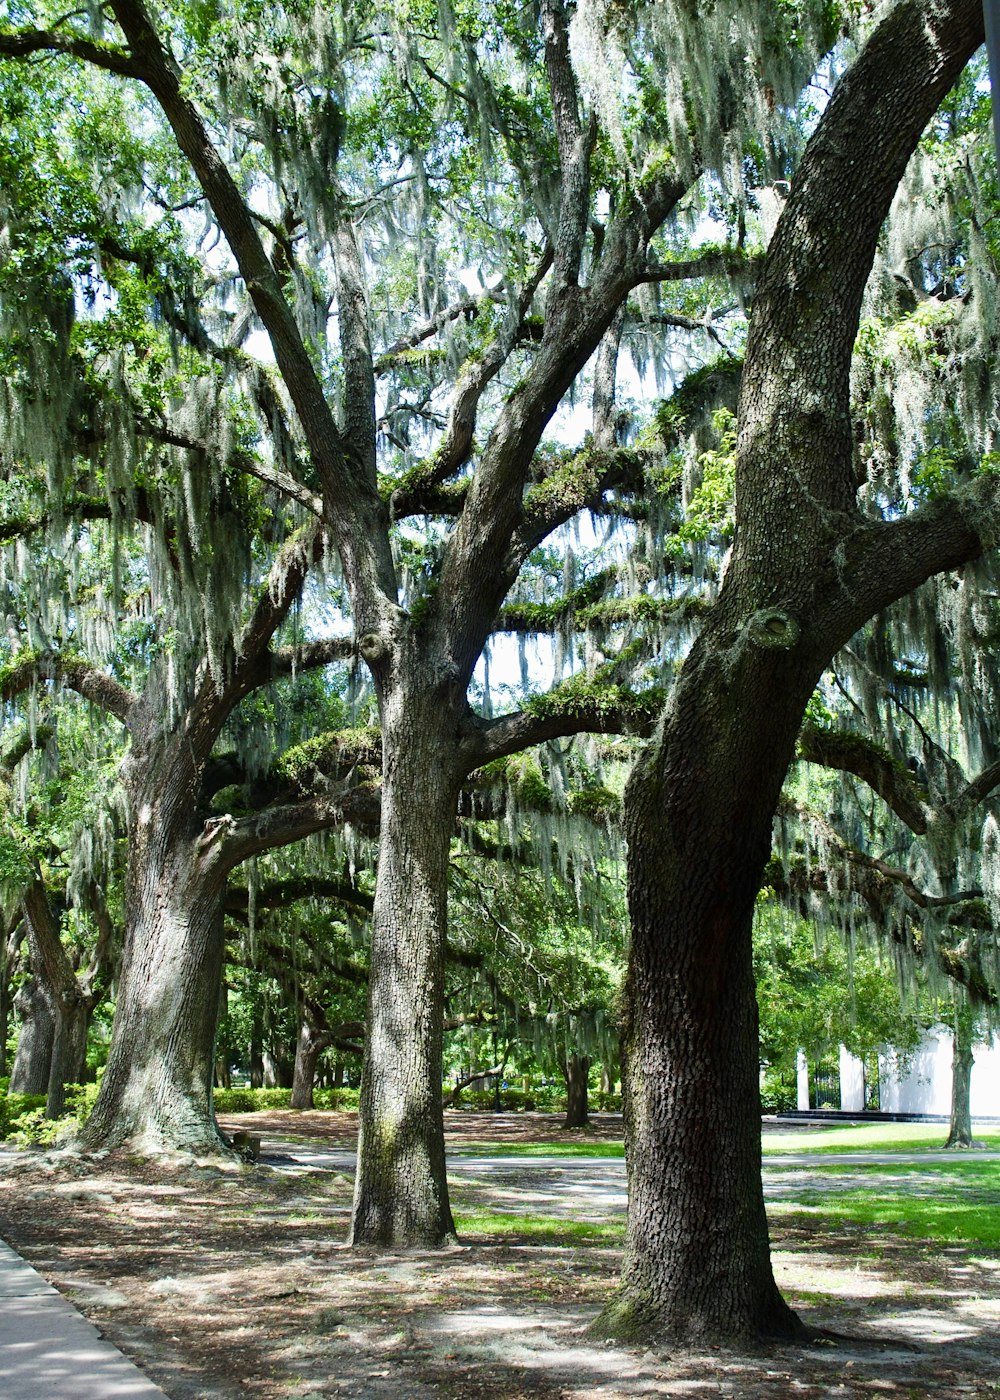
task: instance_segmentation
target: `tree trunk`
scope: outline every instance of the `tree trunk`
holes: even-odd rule
[[[212,1106],[216,1032],[224,951],[222,908],[226,874],[217,864],[212,836],[204,833],[196,814],[197,776],[180,742],[140,766],[133,757],[126,766],[130,813],[129,857],[126,884],[126,927],[110,1053],[96,1104],[80,1135],[86,1149],[109,1149],[125,1144],[140,1152],[185,1151],[209,1154],[225,1149]]]
[[[971,1106],[971,1076],[974,1063],[973,1044],[973,1019],[964,1009],[958,1009],[953,1034],[952,1091],[949,1134],[945,1145],[946,1149],[959,1148],[969,1149],[976,1145],[972,1133]]]
[[[87,1037],[90,1016],[98,997],[92,987],[103,958],[99,951],[88,976],[81,982],[62,943],[59,919],[51,904],[39,869],[23,896],[23,908],[34,976],[44,992],[53,1017],[53,1032],[47,1090],[46,1116],[55,1119],[65,1111],[66,1085],[82,1083],[85,1074]]]
[[[880,227],[922,130],[982,36],[982,7],[970,0],[928,7],[904,1],[890,9],[831,98],[802,158],[757,283],[742,376],[735,492],[736,537],[722,591],[678,677],[660,733],[635,767],[625,794],[631,936],[623,1025],[625,1116],[629,1183],[628,1227],[621,1285],[595,1326],[601,1332],[700,1345],[802,1331],[774,1284],[761,1182],[757,1015],[752,970],[751,924],[755,897],[770,849],[772,819],[808,697],[832,656],[869,617],[935,572],[974,556],[991,542],[936,512],[873,526],[857,512],[848,378],[862,300]]]
[[[55,1027],[49,1077],[47,1085],[46,1117],[54,1119],[61,1116],[66,1106],[66,1087],[83,1083],[86,1070],[87,1035],[92,1007],[87,998],[79,994],[65,1002],[61,1000],[56,1004]]]
[[[601,1333],[630,1337],[648,1334],[680,1345],[798,1333],[801,1327],[774,1285],[761,1179],[758,1023],[752,967],[751,927],[755,896],[771,844],[772,817],[806,702],[822,666],[784,651],[746,648],[738,670],[727,642],[727,599],[721,599],[685,665],[662,736],[638,763],[628,783],[625,801],[631,940],[624,1004],[622,1069],[629,1190],[628,1226],[621,1284],[595,1326]]]
[[[453,749],[453,738],[442,732],[443,708],[437,695],[427,694],[405,706],[401,695],[383,701],[383,790],[376,891],[373,915],[366,1035],[359,1109],[359,1139],[351,1241],[355,1245],[439,1245],[455,1238],[445,1171],[442,1088],[442,1035],[449,851],[459,786],[441,759]]]
[[[589,1125],[588,1106],[588,1080],[590,1065],[590,1058],[576,1054],[569,1054],[563,1062],[563,1067],[567,1089],[567,1111],[562,1127],[566,1129],[580,1128]]]
[[[330,1042],[329,1036],[315,1030],[303,1016],[300,1023],[300,1029],[297,1041],[290,1108],[306,1110],[314,1108],[314,1087],[317,1062],[320,1055]]]
[[[41,984],[33,978],[28,978],[15,995],[14,1005],[21,1022],[15,1057],[8,1090],[12,1093],[43,1094],[48,1092],[55,1027],[54,1010]]]
[[[263,1051],[263,1039],[264,1035],[263,1014],[258,1004],[254,1010],[251,1028],[251,1038],[249,1050],[249,1072],[250,1084],[252,1088],[260,1088],[264,1086],[265,1069]]]

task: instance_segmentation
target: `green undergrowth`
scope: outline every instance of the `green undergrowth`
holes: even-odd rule
[[[218,1113],[248,1113],[290,1109],[291,1088],[263,1088],[235,1087],[230,1089],[215,1089],[213,1093],[214,1106]],[[319,1110],[336,1111],[357,1110],[360,1090],[352,1088],[343,1087],[334,1089],[315,1089],[314,1094],[314,1107]]]

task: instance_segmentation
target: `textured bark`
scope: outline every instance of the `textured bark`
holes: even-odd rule
[[[953,1034],[952,1089],[949,1135],[945,1144],[946,1148],[971,1148],[975,1145],[972,1132],[971,1105],[971,1076],[974,1064],[972,1024],[970,1017],[959,1012]]]
[[[588,1104],[588,1078],[590,1066],[590,1057],[573,1054],[566,1056],[563,1067],[567,1090],[567,1111],[562,1127],[568,1129],[584,1127],[589,1123]]]
[[[758,1033],[750,934],[755,893],[770,847],[772,814],[793,748],[800,714],[819,674],[815,663],[797,676],[784,653],[781,662],[750,654],[735,678],[717,653],[718,620],[698,642],[681,681],[663,741],[637,768],[628,786],[626,808],[632,933],[623,1030],[623,1083],[629,1182],[629,1221],[621,1285],[597,1326],[618,1336],[654,1333],[686,1344],[767,1334],[794,1335],[799,1325],[774,1286],[761,1181]]]
[[[208,1154],[225,1150],[212,1107],[216,1031],[224,949],[222,906],[226,873],[217,860],[217,849],[197,818],[198,762],[188,736],[159,742],[137,722],[133,752],[125,766],[130,826],[126,894],[126,928],[110,1054],[96,1104],[80,1135],[83,1147],[104,1150],[126,1144],[143,1153],[184,1150]],[[157,724],[147,707],[151,729]]]
[[[772,819],[808,698],[828,661],[868,617],[927,576],[989,547],[960,508],[913,514],[898,526],[865,521],[855,507],[848,373],[861,303],[880,225],[921,131],[983,34],[978,0],[956,0],[950,5],[903,3],[893,8],[837,89],[811,139],[765,261],[754,304],[741,388],[736,494],[737,539],[722,592],[681,672],[659,733],[629,779],[625,802],[632,932],[623,1029],[625,1114],[629,1185],[628,1229],[620,1288],[595,1325],[598,1331],[700,1345],[802,1330],[773,1280],[760,1172],[757,1014],[752,972],[751,928],[754,900],[771,846]]]
[[[14,1005],[21,1023],[9,1088],[11,1093],[47,1094],[55,1029],[54,1010],[42,985],[30,977],[22,985],[15,996]]]
[[[96,956],[84,978],[78,977],[62,944],[58,919],[51,906],[40,873],[25,892],[23,905],[33,969],[52,1012],[53,1032],[47,1088],[46,1117],[57,1118],[65,1111],[66,1085],[82,1083],[85,1075],[87,1035],[90,1017],[98,998],[95,981],[106,951],[101,938]]]
[[[442,1035],[449,847],[459,783],[444,761],[453,745],[446,697],[432,684],[422,691],[396,692],[383,700],[382,719],[384,743],[382,813],[368,993],[367,1029],[360,1100],[358,1155],[351,1242],[357,1245],[438,1245],[455,1238],[445,1171],[442,1089]]]
[[[290,1107],[294,1109],[312,1109],[314,1105],[314,1090],[317,1062],[320,1054],[330,1044],[330,1037],[318,1031],[303,1016],[297,1040]]]

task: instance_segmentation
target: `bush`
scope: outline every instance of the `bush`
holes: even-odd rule
[[[264,1105],[259,1105],[256,1099],[256,1094],[260,1091],[248,1088],[239,1088],[223,1089],[214,1089],[213,1098],[214,1106],[217,1112],[232,1113],[244,1113],[256,1111]]]
[[[81,1123],[89,1116],[97,1097],[99,1082],[85,1084],[66,1085],[65,1111],[57,1120],[45,1117],[46,1095],[8,1094],[0,1100],[0,1139],[8,1139],[19,1146],[50,1143],[68,1128]]]
[[[318,1089],[314,1091],[314,1104],[317,1109],[343,1111],[358,1110],[360,1089],[343,1086],[338,1088]]]
[[[0,1139],[14,1137],[21,1132],[25,1125],[20,1121],[45,1110],[46,1095],[7,1094],[0,1101]]]
[[[761,1105],[763,1114],[771,1114],[795,1109],[797,1105],[797,1084],[794,1072],[784,1071],[775,1066],[768,1066],[764,1071],[761,1084]]]
[[[290,1108],[291,1090],[286,1088],[257,1088],[242,1087],[229,1089],[215,1089],[213,1098],[216,1110],[222,1113],[250,1113],[276,1109],[286,1109]],[[359,1090],[343,1087],[334,1089],[315,1089],[314,1094],[314,1104],[317,1109],[332,1110],[349,1110],[358,1108]]]

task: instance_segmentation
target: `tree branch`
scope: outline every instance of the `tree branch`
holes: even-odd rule
[[[268,334],[280,372],[296,410],[322,484],[326,517],[340,552],[345,573],[360,611],[376,622],[387,599],[395,600],[396,588],[384,513],[373,474],[360,458],[345,455],[342,439],[280,282],[258,234],[256,224],[231,175],[210,140],[200,114],[185,92],[179,67],[163,45],[141,0],[111,0],[111,7],[125,35],[144,82],[157,99],[212,208],[227,239],[256,310]]]
[[[231,870],[252,856],[290,844],[318,831],[349,824],[371,829],[377,828],[380,818],[380,801],[378,790],[367,786],[314,796],[298,802],[266,808],[253,816],[238,820],[226,816],[206,823],[202,843],[206,848],[214,846],[220,869]]]
[[[799,735],[799,756],[806,761],[829,768],[851,773],[860,778],[879,795],[914,834],[925,835],[928,829],[928,813],[919,786],[910,773],[870,739],[853,732],[827,730],[807,723]]]
[[[39,655],[31,653],[20,657],[0,672],[0,700],[6,701],[26,692],[38,681],[58,681],[106,711],[127,726],[132,708],[136,703],[137,697],[125,687],[91,664],[79,659],[51,653]]]
[[[663,691],[656,689],[637,692],[615,685],[602,686],[578,680],[570,680],[528,703],[524,710],[483,723],[461,747],[467,762],[467,771],[550,740],[579,733],[635,734],[647,737],[652,733],[664,702]]]
[[[0,31],[0,57],[23,58],[36,54],[50,52],[77,58],[123,77],[142,79],[142,67],[124,50],[110,44],[58,31],[12,29],[5,26]]]

